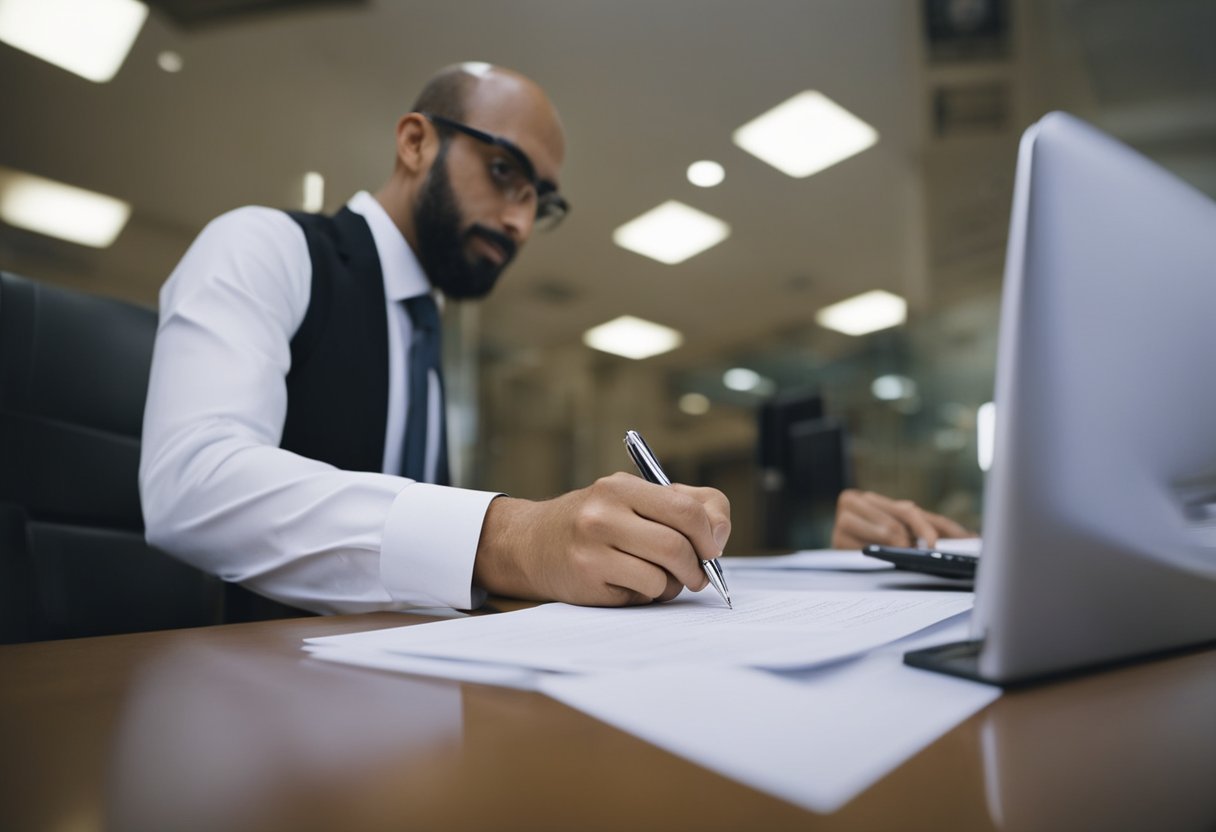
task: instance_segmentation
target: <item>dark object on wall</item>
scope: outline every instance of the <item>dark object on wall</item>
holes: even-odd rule
[[[851,482],[845,431],[835,419],[825,416],[822,399],[816,393],[793,393],[776,397],[760,407],[758,424],[761,485],[764,501],[763,545],[767,548],[788,549],[824,548],[829,544],[837,497]]]
[[[928,55],[930,63],[1001,60],[1009,56],[1010,9],[1007,0],[923,0],[923,12]]]
[[[256,15],[260,16],[328,7],[354,7],[367,5],[367,0],[144,0],[149,5],[183,28],[191,28],[236,22]]]

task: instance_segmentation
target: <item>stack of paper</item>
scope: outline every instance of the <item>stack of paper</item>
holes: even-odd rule
[[[569,673],[598,673],[661,665],[738,666],[773,668],[807,667],[852,656],[874,648],[972,608],[971,594],[950,592],[735,591],[734,609],[727,609],[715,595],[687,592],[669,603],[619,609],[589,608],[563,604],[548,604],[521,611],[362,633],[307,639],[309,646],[505,666]]]
[[[711,769],[815,811],[833,811],[912,754],[995,697],[998,690],[905,668],[899,658],[908,636],[938,642],[964,638],[971,592],[879,589],[770,589],[772,571],[787,564],[758,565],[756,570],[727,567],[734,603],[732,611],[712,592],[686,593],[666,604],[607,610],[552,603],[521,611],[307,640],[305,647],[316,658],[390,670],[538,690]],[[837,569],[866,573],[876,569],[856,553],[808,553],[794,557],[814,564],[812,571],[833,560]]]

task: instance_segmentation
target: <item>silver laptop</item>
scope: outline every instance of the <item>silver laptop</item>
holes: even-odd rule
[[[984,504],[984,554],[977,576],[973,641],[907,655],[910,664],[1002,684],[1013,684],[1216,642],[1216,203],[1139,154],[1072,116],[1052,112],[1026,131],[1020,146],[1003,291],[996,378],[996,437]]]

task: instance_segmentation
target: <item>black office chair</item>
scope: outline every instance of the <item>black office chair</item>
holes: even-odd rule
[[[213,624],[223,620],[224,594],[222,582],[145,545],[137,479],[142,418],[156,326],[155,311],[114,300],[85,295],[0,272],[0,642],[63,638]]]
[[[265,598],[197,570],[145,544],[138,488],[139,443],[156,323],[155,311],[115,300],[77,293],[0,271],[0,643],[88,636],[303,616],[309,613]]]

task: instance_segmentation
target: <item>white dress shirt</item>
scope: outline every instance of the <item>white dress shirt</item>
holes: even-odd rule
[[[246,207],[219,216],[201,232],[161,290],[159,320],[143,428],[140,488],[148,541],[199,568],[284,603],[322,613],[443,606],[465,609],[480,605],[485,595],[472,587],[472,567],[485,513],[496,494],[421,483],[398,476],[408,394],[406,349],[412,329],[401,300],[430,291],[429,283],[400,231],[372,195],[360,191],[347,205],[367,220],[378,249],[388,309],[389,405],[382,474],[344,471],[279,448],[287,407],[286,379],[291,363],[290,343],[311,301],[311,261],[302,228],[286,214],[270,208]],[[438,434],[428,437],[427,471],[435,470]],[[438,425],[438,394],[432,396],[431,425]]]

